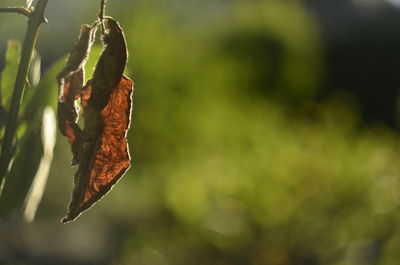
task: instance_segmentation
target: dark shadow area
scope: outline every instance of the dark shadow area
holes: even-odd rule
[[[400,63],[400,11],[389,4],[383,4],[377,8],[364,10],[356,7],[348,0],[343,0],[334,2],[320,1],[307,1],[319,20],[324,42],[326,61],[326,78],[322,96],[328,97],[340,89],[350,92],[359,103],[364,121],[369,124],[379,122],[398,129],[398,98],[400,86],[400,77],[399,73]]]

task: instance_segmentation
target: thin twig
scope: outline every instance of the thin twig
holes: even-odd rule
[[[47,4],[48,0],[39,0],[35,8],[29,16],[28,27],[23,46],[16,80],[13,93],[9,114],[7,120],[1,151],[0,162],[0,186],[7,172],[12,155],[13,142],[18,125],[18,117],[20,105],[25,87],[28,72],[33,52],[36,42],[40,26],[43,22],[47,22],[44,16],[44,11]]]
[[[16,13],[21,14],[29,18],[31,14],[31,11],[29,9],[21,7],[8,7],[4,8],[0,8],[0,13]]]
[[[105,27],[103,22],[104,18],[105,10],[106,0],[101,0],[100,9],[98,16],[99,20],[100,20],[102,33],[104,36],[105,32]]]

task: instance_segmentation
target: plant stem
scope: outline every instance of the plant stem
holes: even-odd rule
[[[29,9],[21,7],[9,7],[5,8],[0,8],[0,13],[16,13],[24,15],[29,18],[31,14],[31,11]]]
[[[9,114],[7,120],[4,137],[2,142],[2,146],[0,160],[0,187],[7,172],[12,156],[12,149],[13,141],[18,125],[18,116],[21,102],[26,82],[32,56],[41,24],[46,21],[44,15],[44,11],[47,4],[48,0],[39,0],[35,8],[30,14],[28,22],[28,27],[23,46],[16,80],[13,93]]]
[[[100,6],[100,10],[98,16],[99,19],[101,24],[102,34],[104,35],[105,33],[105,29],[103,21],[104,17],[105,11],[106,0],[101,0]]]

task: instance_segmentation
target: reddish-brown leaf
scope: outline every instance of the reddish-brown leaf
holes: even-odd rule
[[[82,159],[75,177],[75,187],[72,201],[70,205],[68,215],[63,219],[63,223],[73,220],[83,211],[90,207],[99,199],[105,195],[120,178],[130,166],[130,157],[126,137],[126,133],[130,123],[131,99],[131,95],[133,88],[133,82],[129,79],[123,76],[120,82],[111,93],[108,103],[99,113],[103,120],[101,132],[94,138],[92,138],[84,143],[82,154]],[[84,115],[86,124],[88,118],[92,118],[92,114],[87,113],[98,111],[89,105],[86,105],[83,112],[89,115]],[[91,90],[91,82],[85,90]]]
[[[74,189],[67,216],[61,221],[66,222],[74,220],[81,212],[87,209],[107,193],[126,171],[130,166],[130,158],[126,136],[130,124],[131,102],[131,96],[133,89],[133,82],[123,75],[127,57],[126,46],[122,30],[117,22],[110,18],[106,18],[106,33],[104,37],[105,47],[96,66],[93,78],[89,80],[83,88],[79,90],[84,120],[84,128],[81,132],[83,141],[78,149],[78,158],[79,166],[74,178]],[[72,149],[74,149],[73,145],[76,141],[72,135],[77,135],[73,127],[70,131],[66,130],[66,134],[72,141]]]

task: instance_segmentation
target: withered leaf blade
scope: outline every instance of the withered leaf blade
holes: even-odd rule
[[[114,19],[106,18],[106,33],[104,37],[105,47],[95,68],[94,75],[81,90],[80,98],[83,109],[84,125],[83,133],[84,140],[79,157],[79,166],[74,178],[74,190],[67,215],[61,221],[65,223],[73,220],[106,194],[122,176],[130,166],[130,157],[126,135],[130,125],[131,107],[131,97],[133,89],[133,82],[123,74],[127,57],[126,45],[122,29]]]
[[[68,58],[67,63],[63,70],[58,74],[57,79],[59,83],[60,90],[60,100],[63,95],[63,83],[67,77],[80,70],[84,68],[84,66],[87,61],[90,51],[91,47],[94,43],[97,27],[84,24],[81,28],[81,31],[78,42],[75,45],[71,51]]]
[[[83,211],[89,208],[98,200],[105,195],[122,176],[130,166],[130,158],[126,136],[127,131],[130,123],[131,101],[131,95],[133,88],[133,82],[129,79],[123,76],[120,82],[113,91],[106,106],[100,111],[100,115],[103,119],[102,129],[102,133],[95,138],[90,138],[83,144],[82,157],[79,166],[74,178],[74,190],[68,214],[62,221],[67,222],[73,220]],[[89,112],[93,112],[98,110],[89,107]],[[85,123],[89,122],[85,118]]]
[[[72,165],[78,164],[78,160],[79,154],[83,140],[83,134],[81,129],[80,129],[77,124],[79,107],[76,105],[76,101],[79,97],[83,81],[83,69],[80,69],[75,73],[66,78],[63,88],[63,94],[60,95],[61,99],[58,104],[57,112],[59,124],[59,128],[62,134],[68,138],[68,142],[70,143],[73,155]]]
[[[80,96],[80,89],[82,88],[84,81],[84,66],[88,58],[88,55],[95,38],[96,28],[88,25],[83,25],[81,29],[81,33],[78,41],[72,50],[68,58],[67,64],[62,71],[58,74],[57,79],[59,87],[59,100],[57,112],[60,130],[63,135],[67,136],[69,142],[73,153],[72,165],[78,164],[80,151],[83,141],[83,135],[81,129],[77,126],[78,113],[79,109],[75,102]]]
[[[105,22],[108,33],[103,36],[103,41],[106,46],[100,57],[95,69],[93,76],[93,86],[95,91],[89,100],[91,105],[99,110],[103,109],[106,104],[107,104],[109,96],[112,92],[112,88],[118,85],[120,81],[124,71],[127,59],[126,42],[122,30],[117,21],[111,18],[107,18]]]

